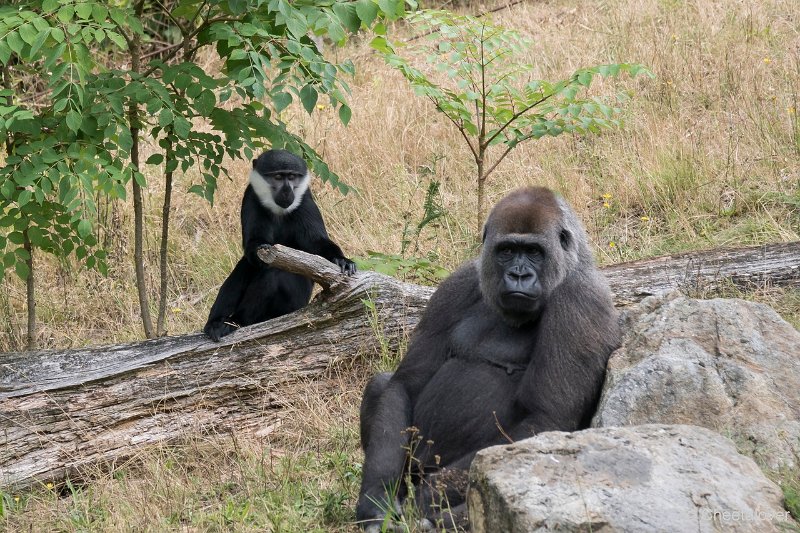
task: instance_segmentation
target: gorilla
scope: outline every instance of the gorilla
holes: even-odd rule
[[[330,240],[321,214],[309,189],[310,175],[304,160],[288,151],[272,149],[263,153],[254,161],[242,202],[241,211],[242,236],[244,255],[223,284],[211,309],[203,332],[216,342],[239,327],[253,324],[290,313],[303,307],[309,302],[313,286],[313,281],[298,275],[267,266],[257,255],[258,249],[265,245],[281,244],[326,258],[341,268],[342,272],[352,276],[356,270],[355,263],[345,257],[340,247]]]
[[[481,256],[464,264],[437,288],[410,340],[408,351],[395,372],[375,375],[364,391],[360,412],[361,443],[365,455],[362,483],[356,511],[358,521],[367,531],[376,532],[382,527],[394,528],[392,517],[399,512],[404,498],[413,496],[423,526],[452,529],[466,526],[466,474],[477,451],[492,445],[514,442],[550,430],[572,431],[587,427],[598,403],[608,358],[620,341],[618,319],[606,280],[594,265],[587,235],[575,213],[562,198],[546,188],[532,187],[513,191],[493,208],[484,226]]]

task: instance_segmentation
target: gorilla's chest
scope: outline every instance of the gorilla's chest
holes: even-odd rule
[[[487,320],[488,309],[479,306],[468,313],[450,332],[448,341],[449,355],[455,358],[472,362],[480,362],[507,368],[511,371],[524,369],[530,362],[533,355],[536,338],[536,329],[532,326],[513,327],[500,320]]]

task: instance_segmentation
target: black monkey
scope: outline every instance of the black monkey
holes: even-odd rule
[[[462,527],[466,524],[466,473],[477,450],[553,430],[571,431],[587,427],[598,402],[608,358],[619,342],[618,319],[605,278],[594,265],[585,230],[567,202],[546,188],[517,189],[499,202],[485,223],[481,256],[463,265],[438,287],[412,336],[407,353],[395,372],[376,375],[365,390],[361,406],[361,437],[365,458],[356,518],[369,531],[377,531],[409,491],[402,480],[410,471],[416,503],[423,517],[423,526]]]
[[[341,267],[342,272],[352,275],[356,270],[355,264],[344,256],[340,248],[329,239],[322,217],[309,188],[310,176],[305,161],[286,150],[268,150],[255,159],[242,202],[241,218],[244,255],[221,287],[203,331],[215,342],[239,327],[260,322],[290,313],[305,306],[309,301],[314,283],[302,276],[269,267],[258,258],[257,251],[263,245],[280,244],[322,256]]]

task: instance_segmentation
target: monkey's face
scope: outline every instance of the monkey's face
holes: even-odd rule
[[[281,215],[294,210],[299,206],[310,182],[310,176],[304,160],[285,150],[269,150],[260,155],[257,159],[253,160],[253,168],[250,175],[250,183],[263,206],[277,215]]]
[[[292,172],[279,172],[272,173],[263,177],[269,186],[275,203],[282,208],[286,209],[294,203],[300,193],[298,190],[305,177],[304,175]]]

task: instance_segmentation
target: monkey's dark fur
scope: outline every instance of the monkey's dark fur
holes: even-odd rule
[[[552,430],[571,431],[587,427],[596,408],[608,358],[619,342],[618,321],[606,280],[594,265],[586,234],[578,218],[562,198],[545,188],[526,188],[512,192],[494,207],[485,225],[481,257],[463,265],[439,286],[412,336],[408,351],[394,374],[386,373],[375,376],[366,388],[361,405],[361,438],[365,456],[362,485],[357,506],[357,518],[368,531],[378,531],[387,513],[393,511],[408,492],[402,477],[411,471],[420,515],[447,528],[463,526],[467,516],[464,499],[465,473],[478,450]],[[414,460],[409,462],[408,449],[413,450]],[[440,507],[442,494],[448,500]]]
[[[285,150],[269,150],[254,160],[249,184],[244,193],[241,210],[242,235],[244,254],[222,286],[203,330],[214,342],[241,326],[253,324],[290,313],[305,306],[309,301],[314,283],[301,276],[267,266],[257,256],[258,249],[265,245],[281,244],[321,256],[338,265],[347,275],[356,272],[355,264],[344,256],[340,248],[329,239],[321,214],[308,187],[310,178],[306,164],[302,159]]]

